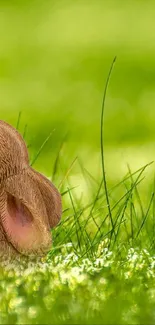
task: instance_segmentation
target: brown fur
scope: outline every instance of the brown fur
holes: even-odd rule
[[[11,126],[5,122],[0,120],[0,256],[14,255],[41,256],[45,254],[51,247],[51,234],[50,229],[57,225],[60,219],[62,211],[60,194],[52,183],[42,175],[29,166],[29,160],[27,148],[21,135]]]

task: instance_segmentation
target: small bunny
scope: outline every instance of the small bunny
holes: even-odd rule
[[[52,183],[42,175],[29,166],[29,160],[27,148],[21,135],[11,126],[0,119],[0,255],[2,256],[21,254],[27,256],[42,256],[50,249],[52,241],[50,229],[57,225],[60,220],[62,210],[60,194]]]

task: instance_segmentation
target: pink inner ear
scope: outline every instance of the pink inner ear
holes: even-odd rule
[[[8,236],[11,242],[19,247],[27,249],[34,246],[33,245],[34,239],[39,239],[34,228],[33,218],[31,213],[28,209],[20,200],[13,196],[9,194],[7,194],[7,214],[5,215],[4,224],[5,229]]]
[[[7,199],[8,207],[8,212],[9,212],[11,216],[14,221],[14,223],[20,226],[25,227],[30,223],[32,223],[33,219],[32,215],[31,214],[28,209],[24,206],[20,200],[9,194],[8,195]]]

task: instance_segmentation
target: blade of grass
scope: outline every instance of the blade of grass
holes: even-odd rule
[[[118,183],[112,187],[111,187],[110,191],[112,191],[116,188],[118,187],[127,180],[131,178],[130,174],[128,173],[127,174],[123,179],[123,180]],[[142,170],[144,170],[149,166],[155,162],[153,161],[151,161],[151,162],[143,166],[134,172],[132,173],[131,174],[133,177],[135,175]]]
[[[144,211],[142,202],[140,197],[139,192],[137,188],[137,185],[135,188],[135,192],[137,199],[139,203],[140,208],[143,219],[144,217]],[[128,166],[129,174],[131,178],[131,182],[133,182],[133,176],[131,174],[131,170],[129,165],[126,166]]]
[[[75,157],[75,158],[68,169],[67,170],[63,178],[59,184],[58,187],[58,189],[60,189],[63,183],[67,177],[71,170],[77,159],[77,157]]]
[[[140,233],[141,232],[144,225],[148,216],[149,211],[153,200],[154,198],[154,194],[153,192],[149,203],[148,209],[143,220],[139,229],[137,233],[136,238],[137,239]]]
[[[62,195],[60,196],[63,196],[67,194],[68,193],[68,189],[66,190],[60,194]],[[76,188],[78,188],[78,186],[73,186],[75,187],[72,187],[69,189],[70,191]]]
[[[68,193],[70,198],[74,213],[75,222],[76,230],[76,234],[77,238],[78,246],[81,252],[81,245],[79,237],[78,229],[77,228],[77,224],[80,229],[82,229],[80,227],[79,218],[77,218],[77,214],[74,204],[72,196],[70,191],[69,190],[68,188]]]
[[[108,76],[106,82],[103,97],[101,113],[101,120],[100,131],[101,129],[100,138],[101,154],[102,170],[103,176],[103,180],[105,192],[107,204],[109,215],[110,220],[112,228],[114,227],[113,219],[111,210],[109,198],[107,185],[105,169],[104,151],[103,131],[103,121],[105,106],[105,101],[108,87],[113,68],[116,60],[116,56],[113,60],[112,64],[110,68]]]
[[[28,125],[26,124],[24,128],[23,135],[24,140],[25,139],[27,131]]]
[[[153,199],[152,210],[152,238],[150,248],[153,248],[154,250],[155,238],[155,195]],[[153,193],[155,193],[155,175],[154,173],[153,186]]]
[[[21,112],[22,114],[21,110],[18,115],[18,117],[16,127],[17,131],[19,128],[20,121],[21,117]]]
[[[134,234],[133,219],[133,204],[134,206],[133,201],[133,193],[131,194],[130,203],[130,220],[131,234],[132,241],[133,243]]]
[[[33,166],[39,156],[46,144],[48,142],[52,135],[55,130],[53,130],[47,137],[40,147],[34,158],[30,164],[31,168]]]
[[[93,183],[94,186],[94,183],[98,185],[99,185],[99,183],[89,172],[83,165],[78,156],[78,162],[84,178],[85,180],[89,179],[89,182],[92,181],[91,184]],[[85,177],[86,175],[86,179]]]
[[[53,171],[51,179],[52,180],[54,181],[56,173],[57,173],[59,158],[60,160],[60,154],[62,150],[66,139],[68,135],[68,132],[64,137],[60,145],[60,147],[57,154],[54,165],[53,170]]]

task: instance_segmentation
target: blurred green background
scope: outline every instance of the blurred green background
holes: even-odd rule
[[[138,168],[154,159],[155,155],[155,25],[155,1],[129,0],[123,1],[117,0],[76,0],[72,1],[62,0],[30,1],[0,0],[0,27],[1,33],[0,44],[0,100],[1,118],[15,126],[20,110],[22,114],[19,129],[23,133],[24,125],[28,124],[26,139],[27,143],[31,144],[30,153],[32,158],[49,133],[54,130],[53,135],[35,165],[39,169],[48,175],[52,175],[53,165],[62,142],[66,136],[61,154],[59,170],[62,179],[61,171],[69,167],[77,155],[85,166],[96,178],[100,173],[100,122],[101,106],[104,87],[110,65],[115,55],[117,55],[117,60],[112,76],[106,100],[104,139],[106,147],[106,169],[109,176],[114,180],[121,178],[126,171],[126,164],[129,163],[133,169]],[[73,175],[78,175],[79,167],[75,165]]]

